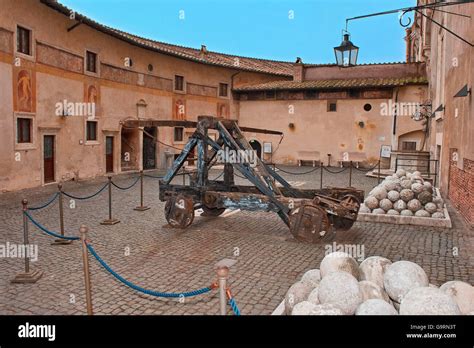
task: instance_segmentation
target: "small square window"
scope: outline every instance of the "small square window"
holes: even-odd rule
[[[86,69],[88,72],[97,73],[97,54],[93,52],[90,51],[86,51]]]
[[[86,128],[86,140],[89,141],[97,141],[97,122],[95,121],[87,121]]]
[[[175,75],[175,90],[180,91],[184,91],[184,78],[183,76]]]
[[[181,127],[175,127],[174,130],[174,141],[177,142],[182,142],[184,138],[184,129]]]
[[[337,102],[335,101],[328,101],[327,107],[327,111],[330,112],[336,112],[337,110]]]
[[[31,55],[31,30],[18,26],[17,29],[17,52],[22,53],[27,55]]]
[[[224,83],[220,83],[219,86],[219,96],[222,97],[227,97],[228,95],[228,84]]]
[[[28,118],[17,118],[17,143],[31,143],[31,128],[32,120]]]

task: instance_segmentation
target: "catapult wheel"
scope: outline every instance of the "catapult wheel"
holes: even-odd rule
[[[224,213],[226,209],[224,208],[208,208],[207,206],[203,205],[202,207],[203,211],[203,215],[202,213],[201,216],[208,217],[215,217],[219,216]]]
[[[331,226],[326,211],[319,206],[312,204],[306,204],[291,211],[289,215],[290,225],[290,231],[297,240],[310,243],[317,243],[321,241],[326,241],[334,236],[331,230]]]
[[[180,195],[173,196],[166,201],[165,208],[165,216],[167,221],[172,227],[184,229],[191,225],[194,219],[194,203],[192,198],[179,194]]]
[[[350,211],[355,213],[355,218],[353,219],[348,218],[344,217],[335,216],[333,219],[333,225],[336,229],[341,230],[349,230],[353,225],[357,216],[360,206],[360,202],[358,198],[353,195],[350,194],[343,196],[340,202],[341,206]]]

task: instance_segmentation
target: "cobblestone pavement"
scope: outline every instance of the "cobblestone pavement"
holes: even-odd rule
[[[207,286],[215,280],[214,264],[225,257],[237,260],[230,273],[230,287],[243,314],[270,314],[282,300],[289,286],[301,277],[307,269],[318,268],[325,252],[325,244],[311,245],[296,241],[276,214],[260,212],[239,212],[216,218],[196,217],[194,223],[185,231],[165,228],[164,204],[158,200],[158,179],[145,178],[145,201],[152,209],[142,212],[132,210],[138,204],[139,184],[127,191],[113,190],[113,215],[122,221],[115,226],[104,226],[99,224],[107,215],[107,191],[88,201],[76,201],[76,209],[69,209],[69,199],[65,209],[66,234],[78,235],[79,226],[84,223],[89,227],[91,243],[102,258],[123,277],[146,288],[161,291],[183,292]],[[417,262],[424,268],[433,284],[439,285],[449,280],[457,279],[474,283],[474,234],[454,210],[450,209],[454,227],[449,229],[370,223],[356,223],[350,231],[337,233],[335,242],[343,244],[358,244],[364,246],[365,256],[380,255],[395,261],[403,259]],[[11,284],[10,280],[24,268],[22,259],[6,258],[0,259],[0,314],[85,314],[85,296],[80,242],[62,246],[51,246],[52,238],[43,234],[30,223],[30,242],[38,245],[39,253],[38,260],[32,263],[32,268],[42,270],[45,275],[35,284]],[[216,291],[184,300],[155,298],[135,292],[117,281],[90,256],[94,311],[98,314],[218,314],[218,296]],[[56,190],[56,185],[0,195],[0,244],[22,243],[22,221],[20,202],[22,198],[28,198],[32,207],[45,202]],[[34,218],[49,229],[55,231],[59,230],[57,201],[44,210],[32,212]],[[75,195],[86,195],[96,191],[105,183],[105,177],[91,181],[65,184],[64,190]],[[319,187],[319,171],[299,176],[287,174],[282,175],[299,188]],[[363,172],[355,171],[353,175],[353,186],[369,191],[377,183],[376,179],[365,177]],[[349,176],[347,172],[335,175],[324,174],[324,186],[347,186]],[[123,186],[133,182],[134,175],[118,175],[113,181]],[[307,172],[311,167],[284,167],[289,171]],[[459,248],[459,255],[453,257],[453,248]],[[209,177],[214,178],[219,172],[213,170]]]

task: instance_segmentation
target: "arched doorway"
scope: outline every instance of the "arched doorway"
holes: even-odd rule
[[[260,143],[256,140],[250,140],[250,142],[249,142],[252,148],[257,154],[258,158],[262,159],[262,147]]]

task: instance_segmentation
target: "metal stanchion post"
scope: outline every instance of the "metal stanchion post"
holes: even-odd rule
[[[226,315],[227,313],[227,280],[229,272],[229,268],[225,266],[224,266],[217,268],[217,272],[219,287],[219,295],[220,311],[220,315]]]
[[[87,245],[87,234],[88,230],[85,225],[81,225],[80,230],[80,235],[82,246],[83,265],[85,285],[86,296],[86,300],[87,314],[89,315],[93,315],[92,300],[91,288],[90,275]]]
[[[28,254],[31,249],[29,245],[28,226],[28,218],[25,213],[28,211],[28,202],[25,198],[22,200],[23,226],[24,245],[25,255],[25,272],[17,274],[11,283],[35,283],[43,276],[43,272],[39,270],[31,271],[30,268],[30,255]]]
[[[64,216],[63,203],[63,199],[62,184],[58,184],[58,189],[59,197],[58,195],[59,208],[60,228],[60,232],[61,236],[64,236]],[[72,243],[72,240],[58,239],[57,239],[50,245],[67,245]]]
[[[114,225],[120,222],[120,220],[112,218],[112,177],[110,176],[108,176],[108,193],[109,191],[108,198],[108,202],[109,218],[105,220],[100,223],[102,225]]]
[[[150,209],[150,207],[146,206],[144,206],[144,200],[143,181],[143,176],[144,178],[143,170],[141,170],[140,173],[140,206],[139,206],[133,209],[137,211],[145,211]]]
[[[350,160],[349,176],[349,187],[352,187],[352,174],[353,162],[351,161]]]

